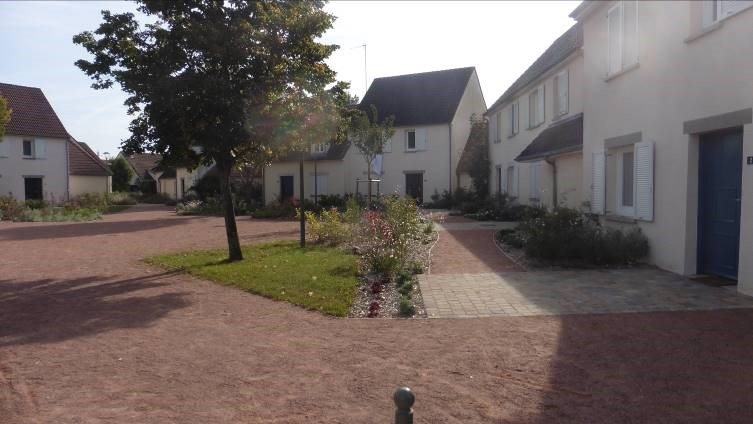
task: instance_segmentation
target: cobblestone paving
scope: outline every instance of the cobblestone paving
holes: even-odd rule
[[[686,311],[743,308],[753,308],[753,299],[736,293],[733,287],[718,288],[706,286],[671,273],[652,268],[644,269],[568,271],[553,271],[428,275],[420,276],[420,286],[429,318],[453,318],[503,316],[523,316],[668,311]]]

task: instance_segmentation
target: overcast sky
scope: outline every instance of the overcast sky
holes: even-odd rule
[[[580,1],[529,2],[453,1],[431,2],[357,2],[333,1],[325,8],[339,18],[324,38],[325,42],[341,45],[328,61],[340,79],[352,82],[352,92],[362,98],[367,86],[364,82],[364,50],[361,45],[366,44],[368,82],[377,77],[470,66],[476,66],[487,105],[491,104],[554,40],[574,23],[568,16]],[[126,96],[117,88],[103,91],[90,89],[91,80],[72,64],[78,59],[88,57],[82,48],[72,44],[71,38],[76,33],[97,28],[101,19],[99,11],[105,8],[113,12],[132,11],[136,8],[132,3],[112,2],[26,2],[0,1],[2,53],[0,57],[0,82],[41,87],[68,131],[80,141],[88,142],[99,153],[117,153],[121,141],[129,136],[128,125],[131,119],[122,104]]]

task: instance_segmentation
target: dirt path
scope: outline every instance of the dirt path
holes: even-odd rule
[[[222,219],[176,217],[161,208],[143,208],[108,216],[103,222],[60,224],[0,224],[0,423],[221,423],[229,422],[324,423],[389,423],[393,416],[391,393],[397,385],[410,385],[418,395],[415,407],[417,423],[524,422],[751,422],[753,413],[753,310],[709,312],[448,320],[355,320],[335,319],[210,283],[144,266],[139,259],[153,253],[223,245]],[[295,223],[241,220],[238,226],[245,243],[295,235]]]

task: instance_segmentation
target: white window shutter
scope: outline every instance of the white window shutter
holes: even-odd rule
[[[608,39],[608,59],[607,74],[610,75],[614,74],[621,70],[622,66],[621,60],[622,54],[621,50],[622,34],[621,4],[619,3],[607,12]]]
[[[0,139],[0,157],[8,157],[9,153],[9,147],[10,141]]]
[[[514,110],[513,117],[513,130],[514,130],[513,134],[517,134],[519,130],[519,103],[516,102],[513,106]]]
[[[601,215],[605,213],[605,156],[603,152],[596,153],[593,153],[592,160],[592,184],[591,209],[592,213]]]
[[[42,159],[42,158],[46,158],[46,141],[43,139],[35,139],[34,142],[34,157]]]
[[[556,92],[557,94],[557,108],[558,106],[557,114],[564,114],[568,112],[569,94],[569,74],[568,70],[563,70],[558,76],[556,80],[557,82]]]
[[[416,130],[416,149],[419,150],[424,150],[427,148],[428,142],[428,136],[427,131],[425,128],[421,128]]]
[[[496,114],[494,117],[490,119],[489,133],[489,139],[492,143],[496,143],[497,139],[496,135],[497,131],[497,128],[499,124],[498,119]]]
[[[636,217],[641,220],[649,221],[653,221],[654,197],[654,144],[650,141],[637,143],[634,146],[634,169],[635,191],[635,205]]]
[[[537,93],[537,124],[542,124],[545,120],[545,85],[541,85]]]
[[[637,2],[634,0],[623,0],[622,4],[623,26],[622,42],[623,52],[623,56],[622,65],[625,66],[637,63],[638,59],[637,19]]]
[[[513,196],[518,197],[519,197],[519,167],[515,165],[514,169],[513,190]]]

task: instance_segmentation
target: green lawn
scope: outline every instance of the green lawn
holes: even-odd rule
[[[355,297],[358,283],[357,272],[357,257],[332,248],[316,247],[299,248],[296,241],[284,241],[243,247],[244,261],[230,263],[226,262],[227,250],[198,251],[155,256],[147,259],[149,263],[172,269],[179,269],[199,277],[230,286],[234,286],[252,293],[279,300],[283,300],[306,308],[337,316],[346,316]]]

